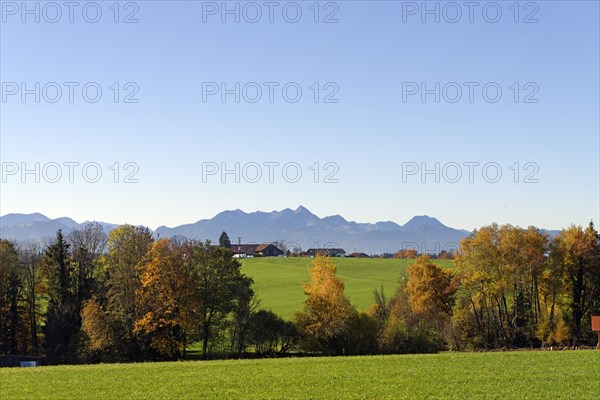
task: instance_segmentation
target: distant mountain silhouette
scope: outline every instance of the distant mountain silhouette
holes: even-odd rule
[[[169,236],[180,235],[188,237],[209,238],[215,241],[223,230],[227,231],[233,243],[240,237],[243,242],[266,242],[283,241],[291,245],[298,245],[303,249],[319,247],[342,247],[349,253],[355,250],[371,254],[387,252],[395,252],[402,248],[414,248],[421,252],[438,252],[442,249],[456,248],[459,241],[470,232],[447,227],[436,219],[426,216],[416,216],[404,226],[389,221],[373,223],[358,223],[349,221],[338,215],[319,218],[301,205],[296,210],[286,209],[281,211],[245,213],[239,210],[222,212],[210,220],[201,220],[195,223],[172,228],[161,226],[155,232],[161,236]]]
[[[90,221],[86,221],[80,224],[68,217],[63,217],[55,219],[51,219],[39,213],[31,214],[8,214],[0,217],[0,237],[4,239],[8,238],[19,241],[30,241],[35,242],[48,243],[54,239],[58,230],[62,229],[64,233],[68,233],[76,228],[85,226]],[[100,222],[107,233],[119,225]]]
[[[303,249],[323,247],[339,247],[345,249],[348,254],[357,251],[369,254],[377,254],[411,248],[423,253],[437,253],[442,250],[455,249],[461,239],[469,235],[469,231],[448,227],[435,218],[426,215],[414,217],[403,225],[388,221],[372,223],[359,223],[347,220],[340,215],[336,215],[320,218],[301,206],[294,210],[288,208],[280,211],[247,213],[240,210],[224,211],[212,218],[170,228],[163,225],[154,231],[156,237],[170,237],[177,236],[217,242],[222,231],[226,231],[233,243],[237,243],[239,237],[242,243],[267,243],[282,241],[291,247],[299,246]],[[14,239],[20,241],[33,241],[48,242],[53,239],[57,230],[62,229],[66,234],[75,228],[84,226],[88,221],[80,224],[69,218],[50,219],[39,213],[33,214],[10,214],[0,217],[0,237]],[[118,225],[103,223],[107,233]],[[556,235],[557,231],[547,231]]]

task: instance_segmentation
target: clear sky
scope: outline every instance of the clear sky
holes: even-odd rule
[[[173,226],[211,217],[225,209],[272,211],[302,205],[320,216],[336,214],[361,222],[391,220],[402,224],[415,215],[428,214],[453,227],[471,229],[494,222],[553,229],[600,220],[599,31],[599,1],[467,2],[336,1],[244,2],[157,1],[76,3],[26,2],[2,2],[0,80],[2,188],[0,196],[0,214],[40,212],[52,217],[68,216],[80,221],[91,219],[117,223]]]

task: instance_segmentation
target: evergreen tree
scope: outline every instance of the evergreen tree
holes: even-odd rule
[[[227,233],[224,231],[223,231],[220,236],[219,241],[219,245],[220,247],[229,248],[227,249],[231,248],[231,243]]]
[[[45,253],[45,270],[49,299],[46,317],[46,323],[44,327],[46,351],[49,362],[54,363],[65,363],[73,360],[72,346],[74,337],[78,330],[80,323],[78,311],[76,294],[74,292],[73,281],[69,267],[69,245],[59,229],[54,243],[48,247]]]
[[[22,326],[19,313],[19,301],[21,296],[22,286],[22,277],[19,272],[17,251],[15,246],[12,242],[5,240],[0,240],[0,342],[1,352],[5,354],[15,354],[19,353],[19,332],[22,331]]]

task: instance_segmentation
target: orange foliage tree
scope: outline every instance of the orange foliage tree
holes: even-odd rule
[[[324,256],[316,256],[312,262],[312,266],[309,270],[311,281],[303,286],[307,298],[304,303],[304,309],[295,316],[298,325],[306,337],[324,349],[337,353],[343,352],[343,337],[352,314],[354,310],[344,293],[344,283],[336,275],[336,265],[330,257]]]
[[[407,272],[409,276],[406,289],[409,302],[413,312],[422,314],[430,312],[450,316],[452,312],[456,287],[453,283],[453,274],[452,270],[441,267],[431,261],[427,255],[423,255],[407,268]]]
[[[138,265],[141,279],[141,288],[137,293],[143,314],[135,323],[134,333],[147,335],[150,339],[150,345],[163,357],[172,358],[184,355],[187,342],[188,334],[195,324],[194,316],[198,309],[196,290],[196,277],[192,267],[188,260],[187,245],[178,245],[167,239],[160,239],[154,243],[144,260]]]

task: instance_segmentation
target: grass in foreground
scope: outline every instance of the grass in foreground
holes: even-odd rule
[[[16,399],[234,399],[501,399],[597,399],[600,392],[599,350],[564,352],[449,353],[421,355],[253,360],[170,363],[127,364],[0,369],[0,396],[1,400]]]
[[[308,267],[313,259],[308,257],[292,258],[258,258],[242,260],[242,271],[255,280],[254,288],[261,301],[261,308],[269,309],[287,319],[296,311],[301,311],[305,297],[301,284],[309,281]],[[360,309],[365,309],[373,303],[373,291],[383,285],[385,293],[388,298],[394,294],[400,279],[405,273],[407,266],[412,264],[415,260],[397,259],[382,259],[372,258],[368,259],[336,258],[338,277],[344,281],[346,294],[352,303]],[[440,260],[441,265],[449,268],[453,267],[452,261]]]

